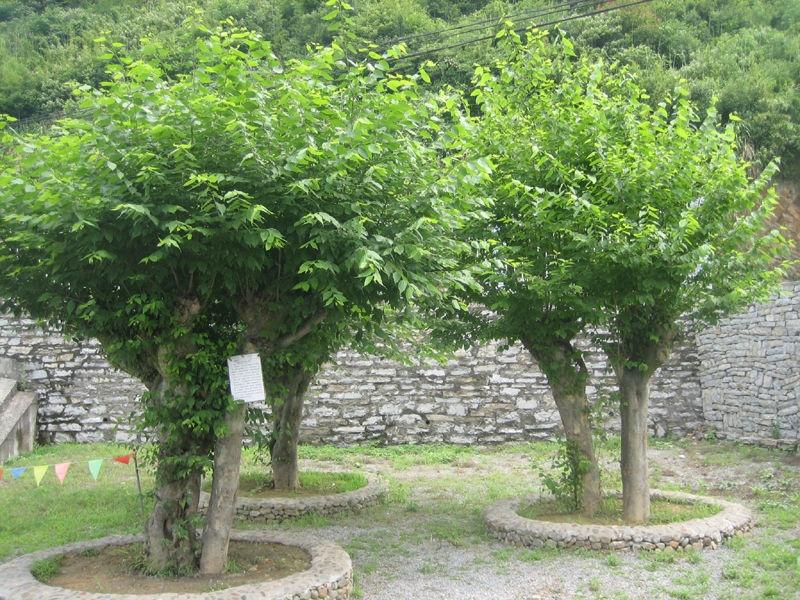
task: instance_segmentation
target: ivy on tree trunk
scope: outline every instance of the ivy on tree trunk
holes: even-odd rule
[[[150,573],[168,574],[190,574],[196,570],[200,547],[200,541],[197,534],[198,508],[202,470],[198,468],[188,469],[175,458],[184,455],[193,444],[193,440],[186,438],[160,443],[158,447],[153,507],[145,525],[146,568]]]

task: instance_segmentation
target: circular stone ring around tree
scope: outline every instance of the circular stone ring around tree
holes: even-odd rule
[[[533,547],[583,548],[599,550],[673,550],[693,548],[699,550],[705,547],[713,548],[738,532],[748,531],[753,526],[753,515],[747,508],[739,504],[715,498],[682,493],[653,490],[650,497],[674,500],[681,502],[700,502],[720,507],[720,511],[712,516],[667,524],[634,526],[596,525],[543,521],[522,517],[517,512],[522,504],[522,499],[507,499],[492,504],[485,512],[487,527],[494,536],[507,543],[518,546]]]
[[[292,533],[269,531],[232,531],[231,540],[261,543],[275,543],[302,548],[311,555],[311,566],[307,570],[274,580],[232,587],[217,591],[201,593],[125,594],[92,593],[47,585],[35,579],[31,573],[32,566],[40,560],[68,553],[75,553],[99,549],[110,546],[120,546],[143,541],[143,536],[111,536],[95,540],[75,543],[22,556],[0,566],[0,599],[12,600],[161,600],[168,598],[175,600],[239,600],[245,598],[264,600],[296,600],[314,598],[327,598],[333,600],[350,599],[352,591],[352,565],[349,555],[334,543]]]
[[[236,513],[239,518],[257,521],[281,521],[298,517],[308,514],[329,515],[352,510],[359,510],[378,503],[388,490],[384,481],[373,474],[364,473],[367,485],[352,491],[313,496],[261,498],[238,496],[236,502]],[[199,503],[201,509],[206,509],[210,497],[207,492],[201,492]]]

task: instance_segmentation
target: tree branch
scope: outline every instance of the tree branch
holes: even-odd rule
[[[276,349],[284,349],[306,336],[327,317],[327,311],[323,309],[313,315],[300,326],[295,332],[286,335],[278,339],[274,345]]]
[[[315,327],[324,321],[328,315],[327,311],[323,309],[313,315],[295,331],[287,334],[268,344],[264,345],[258,343],[264,338],[251,338],[249,339],[262,349],[262,351],[272,352],[276,350],[282,350],[290,346],[303,338],[313,331]]]

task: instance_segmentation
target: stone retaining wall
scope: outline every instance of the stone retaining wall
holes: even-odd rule
[[[236,513],[238,517],[253,521],[282,521],[299,517],[308,514],[331,515],[348,511],[356,511],[378,503],[388,490],[386,484],[375,475],[365,473],[368,482],[364,487],[346,492],[313,496],[264,498],[236,496]],[[207,492],[201,492],[200,507],[203,511],[207,508],[210,496]]]
[[[388,360],[365,356],[349,351],[340,352],[331,366],[318,375],[309,390],[309,405],[304,423],[306,438],[348,444],[366,440],[389,444],[413,442],[445,442],[461,444],[490,444],[517,440],[552,439],[560,427],[560,420],[545,378],[527,352],[518,345],[500,352],[496,343],[460,352],[445,365],[404,366]],[[680,345],[653,382],[650,419],[653,432],[659,435],[670,433],[681,436],[703,430],[698,358],[692,344]],[[591,373],[590,396],[606,398],[615,388],[612,373],[601,351],[585,343],[585,361]]]
[[[800,281],[784,286],[785,295],[766,304],[753,306],[745,313],[731,317],[697,335],[697,348],[701,361],[699,367],[703,413],[708,428],[720,438],[788,447],[800,443]]]
[[[412,442],[493,443],[507,441],[552,438],[561,426],[544,377],[524,350],[517,345],[500,353],[495,344],[463,351],[445,365],[404,366],[379,358],[343,351],[316,378],[308,393],[302,436],[306,441],[344,444],[366,441],[391,444]],[[654,379],[651,399],[650,428],[655,435],[715,434],[722,438],[788,446],[800,442],[800,424],[798,420],[800,373],[800,283],[786,284],[784,296],[723,322],[685,341]],[[0,355],[19,360],[25,367],[29,387],[39,394],[40,438],[44,441],[73,441],[128,440],[132,435],[129,417],[143,388],[139,382],[109,367],[96,341],[74,343],[53,332],[41,330],[31,320],[0,316]],[[587,346],[587,362],[592,374],[589,392],[595,398],[606,397],[613,388],[612,375],[601,352]]]
[[[77,553],[113,546],[126,545],[144,541],[143,536],[112,536],[53,548],[19,557],[0,565],[0,600],[115,600],[163,600],[168,597],[177,600],[242,600],[248,598],[267,600],[297,600],[323,598],[331,600],[348,600],[352,593],[352,564],[349,556],[342,548],[331,542],[293,532],[280,532],[264,530],[240,531],[231,531],[231,540],[261,543],[275,543],[300,547],[311,555],[310,569],[274,580],[261,583],[254,583],[203,593],[140,594],[132,593],[109,594],[86,592],[56,587],[39,582],[31,573],[32,566],[39,560],[69,553]]]
[[[661,525],[623,526],[582,524],[542,521],[523,517],[516,513],[523,501],[519,499],[502,500],[488,507],[485,518],[489,531],[497,538],[512,545],[536,548],[546,547],[571,548],[583,548],[597,550],[673,550],[715,548],[721,543],[737,533],[749,530],[753,523],[752,513],[742,505],[714,498],[683,493],[653,490],[650,498],[661,498],[690,503],[699,502],[718,506],[721,511],[709,517]]]

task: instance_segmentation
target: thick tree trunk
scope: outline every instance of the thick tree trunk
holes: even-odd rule
[[[188,574],[196,572],[199,541],[194,524],[199,498],[201,473],[198,471],[182,477],[176,475],[168,460],[160,458],[157,469],[154,507],[145,527],[146,541],[146,567],[149,572],[156,573]],[[162,451],[162,458],[166,454]]]
[[[570,393],[566,392],[558,385],[551,387],[562,422],[566,439],[576,448],[584,461],[579,502],[582,514],[590,517],[594,515],[600,507],[602,496],[600,473],[599,465],[594,451],[590,416],[590,407],[585,392],[585,383],[579,386],[583,391]]]
[[[593,447],[592,427],[590,417],[591,410],[586,393],[586,386],[588,379],[588,371],[581,354],[569,341],[561,339],[541,340],[534,341],[523,338],[523,344],[537,362],[546,376],[561,418],[565,436],[569,444],[576,448],[585,464],[585,471],[582,476],[579,502],[582,513],[587,516],[593,516],[598,509],[602,499],[602,492],[599,466]]]
[[[647,450],[648,444],[648,413],[650,374],[645,371],[624,367],[618,373],[618,380],[621,396],[621,469],[623,492],[623,517],[626,523],[635,524],[646,522],[650,516],[650,494],[648,478]]]
[[[296,490],[299,486],[298,471],[298,458],[297,451],[300,425],[302,417],[304,395],[311,381],[311,376],[301,367],[297,367],[288,379],[287,392],[281,405],[274,407],[273,420],[273,427],[270,450],[274,488],[280,490]]]
[[[226,567],[231,529],[235,515],[236,496],[238,491],[242,442],[246,413],[246,406],[241,403],[227,413],[225,420],[226,434],[218,439],[215,448],[212,487],[206,515],[206,521],[202,539],[202,552],[200,562],[200,572],[205,575],[217,575],[222,573]]]
[[[179,429],[169,432],[164,429],[156,432],[158,449],[155,482],[155,501],[152,512],[145,525],[146,558],[145,567],[150,572],[184,575],[193,574],[197,571],[200,543],[196,526],[202,472],[200,468],[187,467],[183,457],[199,454],[201,445],[193,432]],[[179,345],[181,349],[161,347],[153,363],[153,373],[148,385],[155,408],[163,407],[170,400],[186,393],[179,381],[175,381],[172,375],[172,357],[187,353],[194,348],[190,342]]]

